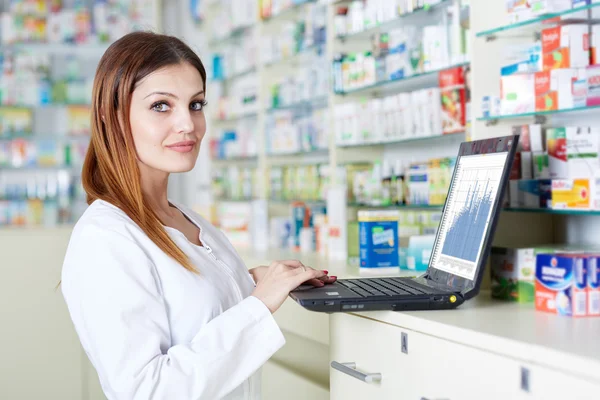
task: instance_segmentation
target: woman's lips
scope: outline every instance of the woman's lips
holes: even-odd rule
[[[190,152],[194,149],[195,143],[194,141],[183,141],[185,142],[174,143],[176,144],[165,146],[168,148],[177,152],[182,153],[186,153]]]

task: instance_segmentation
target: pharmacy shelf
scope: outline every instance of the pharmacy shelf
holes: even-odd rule
[[[0,105],[0,109],[27,109],[46,108],[50,108],[54,107],[58,108],[65,107],[91,107],[91,104],[87,103],[59,103],[55,103],[37,104],[33,105],[29,104],[12,104]]]
[[[322,206],[326,205],[326,201],[324,200],[312,199],[294,199],[296,200],[288,199],[283,199],[271,198],[266,200],[273,205],[289,205],[295,202],[302,202],[308,205],[315,205]]]
[[[255,163],[259,160],[257,156],[239,156],[241,157],[219,158],[214,158],[210,161],[216,164],[228,164],[251,163]]]
[[[591,9],[600,6],[600,3],[596,3],[588,5],[577,7],[563,12],[546,14],[533,19],[528,20],[495,28],[477,33],[476,36],[486,38],[493,38],[502,33],[511,32],[517,32],[521,31],[525,28],[546,23],[554,23],[553,19],[558,19],[562,17],[567,17],[572,14]]]
[[[66,170],[70,171],[76,169],[80,169],[83,167],[79,165],[66,166],[64,165],[57,165],[53,166],[49,165],[48,166],[38,165],[26,165],[17,167],[15,166],[0,165],[0,172],[8,171],[12,172],[25,171],[61,171]]]
[[[355,144],[337,144],[338,149],[348,149],[368,147],[378,146],[393,145],[410,143],[435,141],[452,139],[460,136],[464,137],[465,133],[464,131],[450,134],[429,136],[419,137],[412,137],[394,140],[382,141],[365,143]]]
[[[235,80],[248,75],[253,74],[257,72],[257,68],[256,66],[252,66],[252,67],[246,69],[239,72],[237,72],[229,76],[225,76],[224,78],[220,79],[216,79],[213,81],[218,82],[227,82]]]
[[[373,209],[397,210],[430,210],[435,211],[442,210],[443,205],[407,205],[409,204],[401,205],[367,205],[359,203],[349,203],[348,206],[350,208]]]
[[[210,46],[213,47],[223,43],[227,42],[240,36],[250,29],[256,27],[256,24],[247,24],[249,25],[244,25],[234,28],[229,32],[222,36],[212,39],[209,43]]]
[[[408,18],[425,13],[430,12],[450,1],[451,0],[442,0],[436,4],[431,5],[427,4],[422,8],[409,13],[403,14],[392,20],[381,23],[376,26],[357,32],[341,35],[337,35],[336,38],[341,41],[344,41],[370,38],[374,34],[381,32],[385,32],[394,28],[400,25]]]
[[[516,208],[506,208],[503,210],[507,212],[524,213],[542,214],[561,215],[570,215],[593,216],[600,216],[600,210],[584,210],[562,209],[546,209]]]
[[[357,88],[341,91],[336,91],[336,94],[340,95],[363,94],[370,92],[375,92],[383,90],[397,91],[402,86],[409,83],[414,84],[421,80],[425,81],[426,77],[430,84],[431,78],[436,78],[436,87],[438,86],[437,81],[437,75],[441,72],[455,68],[470,66],[470,62],[465,62],[430,71],[417,74],[398,79],[382,81],[369,85]]]
[[[293,17],[297,11],[301,9],[306,5],[312,3],[316,3],[318,0],[303,0],[305,1],[298,2],[284,9],[273,15],[266,17],[262,18],[263,21],[266,22]]]
[[[264,63],[264,67],[269,68],[282,65],[286,65],[291,64],[297,62],[303,56],[310,53],[315,50],[320,51],[325,47],[326,43],[319,43],[311,45],[305,47],[299,51],[289,56],[287,56],[277,60],[274,60]]]
[[[75,54],[79,56],[94,56],[101,57],[111,44],[109,43],[94,44],[60,43],[19,43],[0,46],[0,52],[28,52],[36,54],[58,54],[62,55],[67,54]]]
[[[258,113],[256,112],[252,112],[248,113],[238,115],[235,115],[224,118],[214,118],[210,119],[214,122],[221,123],[227,123],[240,121],[240,120],[256,118],[258,117]]]
[[[499,116],[481,117],[477,118],[478,122],[479,121],[495,122],[499,120],[511,120],[530,117],[537,117],[559,114],[582,112],[594,110],[600,108],[600,106],[587,106],[577,108],[556,110],[550,111],[540,111],[527,113],[515,114],[503,115]]]
[[[327,107],[328,96],[322,96],[320,97],[316,97],[312,99],[293,103],[288,105],[283,105],[275,107],[271,107],[266,110],[268,112],[274,112],[288,110],[297,110],[314,109],[323,108]]]

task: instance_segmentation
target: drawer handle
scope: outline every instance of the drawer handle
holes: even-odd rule
[[[356,369],[356,363],[352,362],[348,363],[341,363],[334,361],[331,362],[331,367],[345,374],[367,383],[380,382],[382,379],[382,375],[379,373],[372,373],[370,374],[361,372]]]

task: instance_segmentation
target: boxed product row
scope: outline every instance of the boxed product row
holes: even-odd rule
[[[514,208],[551,209],[561,209],[585,211],[600,210],[600,178],[582,178],[580,179],[533,179],[513,180],[509,182],[509,205]]]
[[[548,14],[552,14],[561,13],[572,9],[576,9],[600,2],[600,0],[505,0],[506,8],[508,19],[507,23],[512,24],[532,19]],[[575,13],[575,15],[568,15],[567,18],[579,18],[588,16],[584,13]]]
[[[445,202],[456,160],[455,158],[440,158],[418,163],[412,163],[404,165],[398,159],[393,166],[384,160],[383,164],[377,161],[374,165],[350,165],[346,167],[345,174],[347,178],[349,191],[348,195],[350,203],[371,206],[406,205],[442,206]]]
[[[315,151],[328,149],[328,122],[326,109],[316,109],[305,115],[297,115],[297,112],[291,111],[280,111],[269,114],[266,119],[266,124],[265,131],[267,139],[267,153],[273,155]]]
[[[519,151],[516,155],[515,162],[511,171],[510,179],[557,179],[590,178],[600,177],[600,128],[590,127],[562,127],[544,128],[540,125],[526,125],[513,127],[513,134],[520,135]]]
[[[81,166],[85,157],[89,143],[87,140],[76,140],[44,139],[31,140],[25,139],[15,139],[11,140],[0,140],[0,167],[24,168],[29,167],[58,167]]]
[[[155,28],[157,7],[155,0],[121,0],[115,1],[95,0],[89,9],[80,5],[74,8],[62,8],[62,1],[30,0],[10,1],[9,11],[0,15],[0,39],[3,44],[10,44],[28,42],[65,43],[76,43],[80,44],[104,42],[111,42],[134,30]]]
[[[256,42],[251,36],[242,36],[234,43],[220,45],[217,53],[212,53],[212,79],[218,81],[222,81],[250,71],[255,68],[258,62],[258,54]]]
[[[329,91],[329,76],[328,63],[323,55],[316,53],[308,53],[306,61],[301,69],[278,80],[270,85],[269,96],[265,96],[265,107],[269,109],[276,109],[282,107],[297,105],[302,102],[312,103],[327,98]]]
[[[542,30],[542,41],[531,44],[506,46],[501,71],[500,97],[484,96],[483,101],[484,117],[546,111],[550,111],[600,105],[600,61],[597,56],[600,43],[600,25],[572,24]]]
[[[555,314],[575,317],[600,316],[600,274],[598,268],[598,250],[558,244],[560,245],[546,245],[523,248],[492,248],[491,259],[492,297],[526,303],[535,303],[536,310]]]
[[[271,167],[269,173],[269,198],[276,200],[294,201],[299,200],[313,201],[326,199],[326,190],[330,183],[330,169],[328,165],[308,165],[305,166]]]
[[[0,107],[0,138],[5,138],[14,135],[22,135],[31,134],[33,130],[33,124],[34,116],[32,108],[14,107]]]
[[[238,117],[251,116],[257,113],[259,108],[258,97],[258,83],[254,76],[249,75],[245,75],[229,83],[226,89],[222,83],[210,83],[210,91],[211,95],[218,99],[213,116],[217,119],[224,120]]]
[[[212,34],[212,41],[220,41],[227,38],[238,29],[255,25],[258,21],[260,6],[261,0],[223,0],[218,2],[220,7],[216,7],[216,12],[211,15],[211,18],[207,18],[206,21],[210,25],[208,29]]]
[[[321,46],[325,44],[326,40],[326,7],[308,3],[306,6],[302,19],[295,21],[285,21],[279,28],[276,33],[266,36],[261,43],[261,62],[268,64],[286,59],[300,53],[313,46]]]
[[[59,224],[74,222],[81,214],[85,208],[85,195],[79,179],[65,171],[57,171],[44,173],[27,171],[19,171],[18,173],[0,175],[0,226],[11,226],[32,225],[55,226]]]
[[[88,104],[91,97],[93,81],[93,72],[101,54],[97,54],[96,57],[77,57],[73,55],[44,55],[37,52],[18,49],[14,51],[0,53],[0,105],[21,106],[31,106],[55,104]]]
[[[257,172],[256,168],[230,166],[227,168],[213,168],[212,177],[212,193],[216,200],[250,200],[258,197],[257,189]]]
[[[336,143],[341,146],[374,143],[383,143],[421,137],[428,137],[446,134],[465,132],[467,100],[468,97],[464,79],[465,75],[462,67],[445,71],[439,74],[440,87],[415,91],[357,103],[347,103],[336,106],[334,113],[336,120]],[[370,118],[364,118],[364,116],[369,114]]]
[[[427,269],[435,238],[441,217],[441,212],[414,212],[361,210],[358,214],[358,257],[361,274],[384,274],[396,272],[398,268],[419,271],[423,271]],[[354,247],[349,244],[349,254]],[[352,235],[349,228],[349,242]]]
[[[221,159],[244,158],[255,157],[257,154],[257,144],[255,135],[257,127],[257,120],[243,120],[237,123],[234,130],[224,130],[220,133],[219,138],[210,138],[210,151],[212,159]]]
[[[329,234],[327,222],[327,210],[325,205],[321,203],[315,203],[311,204],[300,201],[295,201],[290,206],[290,216],[284,217],[272,217],[269,222],[269,242],[270,248],[274,248],[289,249],[293,251],[308,252],[317,252],[323,255],[327,255],[328,249],[328,240]]]

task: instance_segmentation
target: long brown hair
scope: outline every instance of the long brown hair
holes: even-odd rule
[[[146,234],[161,250],[192,272],[197,272],[185,254],[168,235],[156,213],[150,206],[142,191],[136,152],[130,125],[129,114],[132,94],[138,82],[151,73],[165,67],[187,62],[197,69],[201,76],[206,90],[206,73],[200,58],[184,43],[176,37],[146,32],[135,32],[126,35],[112,44],[104,54],[99,63],[94,80],[93,89],[91,125],[91,142],[85,158],[82,174],[82,183],[87,195],[87,204],[99,199],[109,202],[124,211]]]

